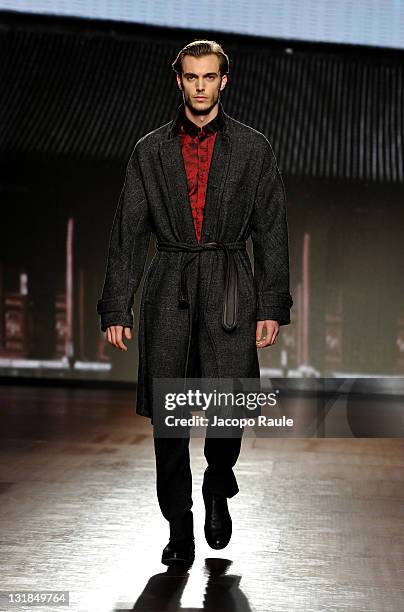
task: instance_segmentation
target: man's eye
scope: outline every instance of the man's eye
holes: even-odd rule
[[[210,80],[214,80],[215,78],[215,76],[213,75],[209,75],[206,77]],[[188,81],[194,80],[195,77],[193,76],[188,76],[186,77]]]

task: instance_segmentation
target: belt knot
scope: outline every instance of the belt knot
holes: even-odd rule
[[[226,256],[225,281],[225,295],[223,304],[222,325],[226,331],[231,331],[237,327],[238,293],[238,275],[232,251],[246,249],[246,244],[244,241],[232,242],[213,241],[191,245],[187,243],[175,242],[159,241],[156,246],[159,251],[169,251],[176,252],[181,251],[193,253],[181,266],[181,272],[179,292],[179,302],[181,306],[189,307],[189,302],[186,279],[186,268],[189,264],[201,251],[210,250],[222,250]]]

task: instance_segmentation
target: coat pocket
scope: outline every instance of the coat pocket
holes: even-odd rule
[[[240,265],[238,269],[239,273],[239,283],[242,285],[241,288],[242,293],[245,295],[256,305],[257,297],[255,282],[250,262],[248,255],[247,256],[248,260],[243,256],[240,257]]]

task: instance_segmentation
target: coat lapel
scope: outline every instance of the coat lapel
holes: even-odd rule
[[[168,188],[169,194],[170,217],[175,220],[174,229],[176,233],[176,239],[181,241],[185,240],[191,244],[197,244],[189,197],[185,167],[178,135],[173,133],[172,128],[176,119],[171,122],[168,132],[168,137],[160,143],[159,150],[160,160]],[[201,241],[214,239],[216,226],[218,218],[221,199],[229,168],[231,155],[231,140],[228,129],[228,115],[222,110],[226,125],[223,130],[219,130],[217,134],[209,172],[204,211]]]
[[[160,143],[160,158],[169,192],[170,218],[175,220],[175,228],[177,232],[176,239],[180,241],[185,241],[193,244],[197,244],[190,203],[188,192],[187,179],[179,138],[176,136]]]
[[[201,241],[208,241],[214,240],[216,236],[216,227],[219,215],[223,189],[225,185],[230,162],[231,152],[231,141],[227,131],[218,131],[213,152],[209,171],[203,218]]]

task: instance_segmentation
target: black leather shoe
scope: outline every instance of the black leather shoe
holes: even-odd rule
[[[206,511],[204,528],[206,541],[212,549],[220,549],[225,548],[231,539],[232,531],[232,522],[227,503],[227,498],[221,495],[213,494],[203,488],[202,490]]]
[[[172,565],[178,563],[192,564],[195,557],[195,543],[194,538],[188,538],[177,542],[170,540],[163,550],[161,562],[166,565]]]

